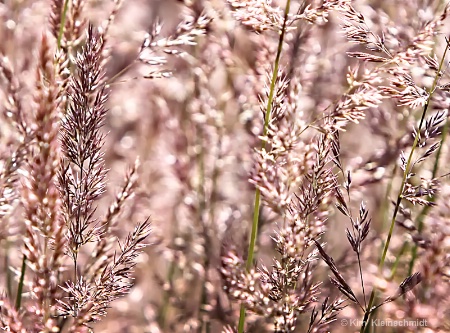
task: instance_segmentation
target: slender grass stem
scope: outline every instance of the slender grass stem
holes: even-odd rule
[[[23,291],[24,280],[26,268],[26,263],[27,259],[25,255],[23,257],[21,269],[21,273],[20,277],[17,291],[16,300],[15,306],[17,311],[19,311],[21,306],[22,295]]]
[[[275,88],[279,67],[286,29],[288,15],[290,10],[290,0],[287,0],[285,8],[283,25],[280,34],[277,51],[271,81],[264,122],[263,133],[263,138],[267,135],[269,123],[271,117],[272,105],[275,92]],[[252,268],[253,264],[255,248],[258,231],[258,227],[261,199],[261,191],[257,188],[255,192],[253,219],[249,245],[248,250],[248,255],[246,263],[246,268],[248,272]],[[238,329],[238,333],[244,333],[245,319],[246,314],[245,310],[245,306],[241,303]],[[261,149],[265,149],[267,141],[263,140],[261,145]]]
[[[212,183],[211,188],[211,192],[209,200],[209,229],[210,227],[213,233],[217,232],[215,224],[215,206],[217,198],[216,196],[216,192],[220,170],[219,163],[222,159],[222,146],[223,128],[218,126],[218,139],[216,144],[217,146],[217,155],[215,158],[214,166],[211,178]],[[208,295],[207,284],[210,280],[209,271],[211,264],[208,256],[206,255],[204,264],[205,268],[205,275],[204,282],[202,287],[201,302],[201,307],[203,308],[207,305],[208,299]],[[211,333],[211,324],[209,320],[201,320],[202,324],[200,327],[202,333],[203,331],[203,326],[205,329],[205,333]],[[209,248],[209,238],[205,231],[205,235],[207,243],[205,244],[205,248]]]
[[[436,178],[439,168],[439,163],[442,153],[442,147],[443,147],[448,135],[449,125],[449,119],[447,114],[447,119],[444,125],[443,130],[441,136],[441,144],[437,151],[432,173],[432,179]],[[417,229],[420,234],[423,231],[424,221],[431,207],[432,206],[425,206],[421,211],[417,219]],[[412,256],[409,265],[408,274],[411,275],[414,267],[415,262],[417,258],[417,254],[418,248],[417,244],[414,244],[412,251]],[[436,202],[436,196],[428,198],[432,202]]]
[[[437,86],[442,68],[449,47],[448,42],[442,57],[436,74],[423,109],[417,133],[414,140],[403,174],[401,185],[398,193],[390,226],[386,241],[384,245],[379,265],[379,272],[382,274],[387,254],[394,229],[396,219],[403,196],[403,192],[407,181],[407,177],[412,167],[412,158],[419,142],[420,134],[426,115],[430,105],[433,94]],[[371,293],[370,300],[366,309],[361,328],[360,333],[367,332],[368,325],[367,325],[370,315],[376,310],[371,311],[376,298],[377,288],[378,287],[374,286]]]
[[[207,205],[205,188],[206,184],[205,163],[205,139],[202,124],[198,124],[196,127],[197,139],[197,146],[199,147],[199,151],[197,155],[198,175],[199,179],[197,191],[199,205],[198,208],[198,221],[200,222],[205,243],[204,245],[205,249],[209,248],[208,226],[204,215]],[[201,288],[201,294],[198,312],[198,319],[200,323],[198,331],[200,333],[204,325],[202,312],[207,299],[207,295],[206,284],[208,279],[209,261],[208,255],[206,250],[204,252],[204,275]],[[197,82],[196,86],[201,83]]]
[[[11,295],[13,295],[13,278],[14,280],[13,274],[10,269],[10,263],[9,259],[10,253],[10,245],[11,247],[10,241],[6,238],[5,245],[5,252],[4,265],[6,272],[6,280],[7,296],[8,294],[11,298]]]
[[[65,24],[66,20],[69,3],[69,0],[65,0],[64,2],[63,13],[62,13],[60,25],[59,32],[57,40],[57,49],[59,50],[61,47],[62,38],[64,31]]]

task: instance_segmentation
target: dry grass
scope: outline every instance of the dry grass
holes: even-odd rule
[[[362,332],[449,332],[450,220],[447,143],[450,92],[447,20],[450,8],[444,1],[402,0],[394,2],[367,0],[251,0],[25,1],[0,1],[0,321],[0,328],[7,332]]]

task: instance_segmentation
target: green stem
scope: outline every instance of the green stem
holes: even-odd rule
[[[407,180],[408,175],[412,166],[412,160],[414,152],[418,145],[420,134],[429,106],[431,102],[431,98],[436,88],[448,49],[448,43],[447,45],[442,58],[431,88],[430,89],[427,100],[424,106],[419,125],[417,133],[404,170],[401,185],[398,193],[393,215],[392,217],[389,231],[383,250],[379,265],[379,272],[382,273],[393,232],[397,215],[399,210],[401,201],[403,197],[403,193]],[[361,328],[360,333],[365,333],[368,326],[366,325],[370,315],[375,311],[370,311],[374,304],[377,288],[375,285],[372,290],[371,297],[364,316]]]
[[[61,19],[59,32],[57,40],[57,49],[59,50],[61,47],[62,38],[64,31],[65,24],[66,20],[69,2],[69,0],[65,0],[64,5],[63,11]]]
[[[206,210],[206,201],[205,184],[206,180],[205,169],[205,155],[204,138],[202,124],[197,124],[197,144],[199,148],[199,151],[197,155],[198,173],[199,181],[197,191],[199,204],[198,211],[198,221],[200,222],[204,239],[204,249],[205,247],[204,256],[204,275],[201,288],[201,294],[198,312],[198,320],[200,323],[197,333],[201,333],[202,329],[204,326],[203,309],[206,304],[207,298],[207,292],[206,285],[208,281],[208,271],[210,265],[207,250],[210,246],[209,241],[207,221],[205,220],[204,213]]]
[[[449,119],[447,114],[447,119],[444,126],[441,136],[441,144],[437,152],[433,168],[432,175],[432,179],[436,179],[439,168],[439,163],[442,152],[442,147],[443,147],[448,135]],[[419,235],[423,231],[424,221],[431,207],[432,206],[425,206],[421,211],[418,217],[417,222],[417,228]],[[412,251],[412,257],[410,261],[409,266],[408,274],[411,275],[414,267],[415,262],[417,258],[418,245],[414,244]],[[429,197],[430,202],[435,202],[437,196]]]
[[[25,255],[24,254],[23,258],[21,270],[20,280],[19,281],[17,293],[16,298],[16,302],[15,306],[17,311],[19,311],[21,306],[22,295],[23,291],[24,280],[26,268],[26,261],[27,259]]]
[[[218,164],[222,159],[222,145],[223,129],[219,124],[217,127],[218,134],[217,149],[217,155],[215,159],[214,168],[212,174],[212,182],[210,199],[209,212],[209,218],[211,231],[214,233],[218,232],[215,227],[215,215],[216,193],[217,183],[220,173],[220,168]],[[201,305],[203,308],[207,303],[208,299],[207,288],[207,284],[210,280],[208,272],[211,264],[207,255],[205,261],[205,277],[202,290]],[[211,333],[211,324],[209,320],[206,321],[202,320],[202,324],[200,327],[202,333],[203,331],[203,327],[205,327],[205,333]],[[209,244],[206,244],[206,248],[209,248]],[[207,236],[207,241],[209,238]]]
[[[287,20],[290,9],[290,0],[286,0],[286,5],[284,15],[284,19],[282,28],[279,39],[277,52],[272,75],[270,88],[265,115],[263,131],[263,138],[267,135],[269,123],[271,117],[272,105],[275,92],[275,88],[281,56],[286,29]],[[246,268],[248,272],[253,266],[255,247],[258,231],[258,227],[261,199],[261,194],[259,189],[257,188],[255,192],[253,221],[248,250],[248,255],[246,263]],[[245,324],[245,308],[244,304],[241,304],[238,328],[238,333],[243,333]],[[264,138],[260,147],[264,150],[266,146],[266,142]]]
[[[13,291],[13,274],[10,269],[10,264],[9,260],[10,252],[10,242],[7,238],[6,240],[5,251],[5,258],[4,263],[6,271],[6,281],[7,293],[9,297],[12,297]]]

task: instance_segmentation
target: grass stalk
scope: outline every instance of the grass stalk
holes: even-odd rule
[[[20,277],[17,291],[16,300],[15,306],[17,311],[19,311],[21,306],[22,297],[24,282],[25,273],[26,269],[26,261],[27,259],[25,255],[23,257],[21,269],[21,273]]]
[[[407,180],[408,173],[411,171],[412,163],[412,159],[419,142],[420,134],[426,115],[430,105],[433,94],[437,86],[446,56],[448,49],[448,42],[442,57],[427,99],[424,106],[419,124],[418,130],[416,135],[410,152],[408,158],[397,197],[392,218],[391,221],[389,230],[386,241],[384,245],[379,265],[379,272],[381,277],[384,266],[391,239],[393,234],[395,223],[400,206],[403,197],[403,193]],[[367,332],[369,316],[375,311],[371,311],[372,308],[376,299],[377,287],[374,285],[370,298],[362,323],[360,333]]]
[[[278,75],[279,67],[286,29],[288,15],[290,10],[290,0],[287,0],[285,8],[283,25],[280,34],[278,44],[277,52],[272,73],[270,89],[267,104],[264,122],[263,133],[263,138],[267,135],[269,123],[271,117],[272,105],[275,92],[275,86]],[[248,255],[246,263],[246,268],[248,272],[252,268],[253,264],[255,248],[258,231],[258,227],[261,199],[261,192],[257,187],[255,193],[252,227],[248,251]],[[238,328],[238,333],[243,333],[244,331],[246,313],[244,304],[241,304]],[[261,144],[261,148],[265,150],[266,142],[264,139]]]
[[[10,268],[10,263],[9,259],[10,251],[10,241],[6,239],[5,244],[5,251],[4,266],[6,270],[6,283],[7,293],[9,296],[13,295],[13,282],[14,278]]]
[[[444,125],[443,130],[441,136],[441,144],[437,151],[432,173],[432,179],[436,178],[439,168],[439,163],[441,156],[443,147],[447,138],[448,134],[449,120],[447,114],[447,119]],[[417,219],[417,227],[418,233],[422,233],[424,225],[424,221],[430,210],[431,206],[425,206],[421,211]],[[417,254],[418,248],[417,244],[414,244],[412,251],[412,256],[409,265],[408,273],[410,276],[414,266],[415,262],[417,258]],[[436,202],[436,195],[428,199],[432,202]]]
[[[207,300],[207,295],[206,284],[208,279],[209,259],[206,250],[209,246],[208,226],[204,214],[206,210],[206,201],[205,184],[206,180],[205,169],[205,154],[204,149],[205,139],[202,124],[198,124],[196,127],[197,139],[197,143],[199,150],[197,155],[198,175],[199,179],[197,191],[199,205],[198,208],[198,221],[200,222],[204,238],[205,256],[203,264],[204,270],[204,275],[201,288],[201,293],[198,312],[198,319],[200,323],[198,332],[201,333],[204,324],[203,317],[203,308]]]
[[[60,27],[58,36],[57,41],[57,49],[59,50],[61,47],[62,38],[64,31],[65,24],[66,20],[69,3],[69,0],[65,0],[64,3],[63,12],[61,18]]]

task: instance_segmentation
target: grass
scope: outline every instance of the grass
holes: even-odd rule
[[[389,332],[447,331],[449,222],[447,153],[449,85],[446,31],[450,7],[443,2],[406,1],[395,4],[365,0],[283,1],[241,0],[133,2],[121,1],[26,1],[0,3],[0,172],[0,327],[7,332],[265,332],[378,332],[374,318],[388,325],[408,321],[408,327],[390,327]],[[341,326],[345,319],[353,327]]]

